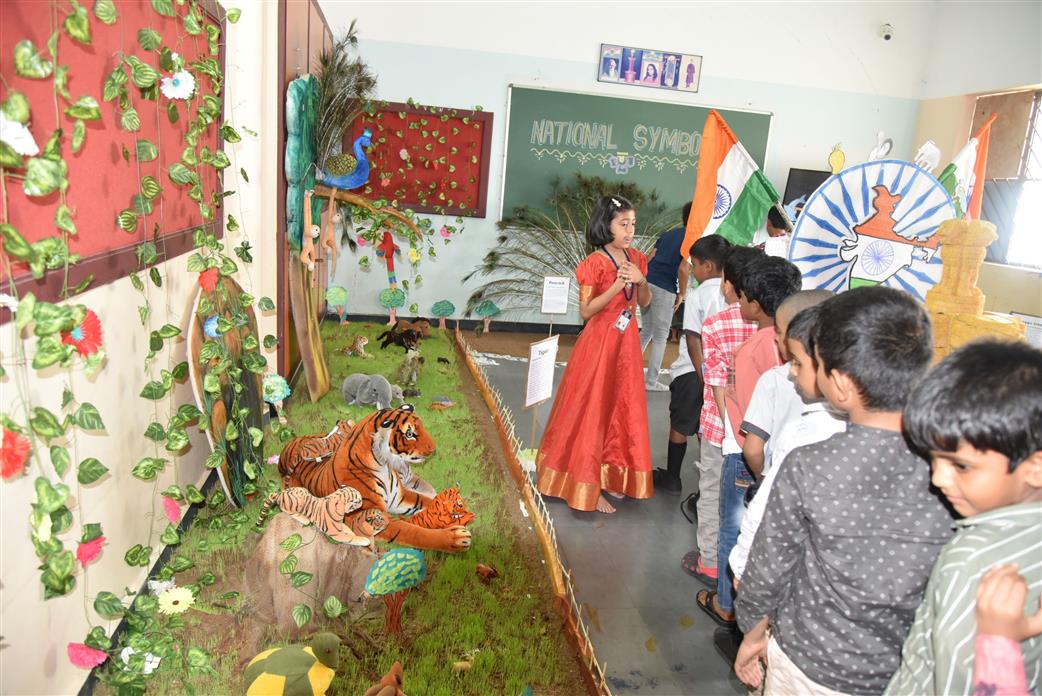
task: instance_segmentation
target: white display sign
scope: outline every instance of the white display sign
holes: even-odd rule
[[[552,397],[554,370],[558,348],[558,342],[559,336],[555,336],[530,344],[530,353],[529,357],[524,408],[528,408],[548,400]]]
[[[568,310],[568,298],[570,287],[570,277],[564,277],[546,276],[544,280],[541,312],[545,314],[565,314]]]
[[[1011,315],[1019,319],[1025,324],[1026,328],[1025,339],[1029,343],[1037,348],[1042,348],[1042,317],[1035,316],[1011,311]]]

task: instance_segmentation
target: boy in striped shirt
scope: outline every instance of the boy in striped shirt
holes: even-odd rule
[[[915,390],[905,410],[905,430],[914,447],[932,460],[932,481],[959,515],[956,534],[939,555],[903,649],[900,666],[888,685],[886,693],[898,695],[995,693],[995,686],[974,689],[974,648],[977,628],[974,610],[979,582],[989,567],[1015,563],[1028,586],[1027,614],[1037,613],[1042,589],[1042,353],[1023,343],[988,340],[965,345],[942,361]],[[1042,664],[1042,638],[1037,634],[1020,642],[1029,693],[1039,693]]]

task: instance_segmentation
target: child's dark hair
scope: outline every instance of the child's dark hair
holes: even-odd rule
[[[800,271],[795,265],[784,258],[764,255],[751,262],[747,268],[745,277],[742,283],[742,293],[748,302],[757,302],[767,316],[774,317],[779,305],[790,296],[800,291],[802,277]]]
[[[940,362],[915,388],[904,411],[904,428],[909,441],[924,457],[932,450],[954,452],[963,440],[979,451],[996,451],[1009,458],[1009,471],[1013,471],[1020,463],[1042,448],[1042,352],[1024,343],[985,339],[959,348]]]
[[[714,264],[717,269],[722,269],[724,262],[732,247],[731,242],[721,235],[711,234],[698,239],[691,248],[689,253],[692,258],[704,262],[710,262]]]
[[[907,293],[882,286],[853,288],[822,303],[813,338],[814,347],[826,373],[836,370],[849,376],[855,383],[866,408],[875,411],[898,411],[903,408],[912,389],[924,375],[932,356],[932,334],[929,318],[922,306]]]
[[[786,217],[776,204],[768,209],[768,219],[773,227],[789,232],[792,232],[792,226]]]
[[[815,366],[817,365],[814,349],[813,333],[819,319],[821,304],[805,307],[792,317],[786,329],[785,339],[795,341],[801,344]]]
[[[617,213],[635,209],[630,201],[619,195],[601,197],[594,207],[586,227],[586,238],[588,243],[595,248],[604,246],[612,242],[613,236],[610,227],[612,221]]]
[[[754,261],[764,256],[764,251],[752,247],[732,246],[723,264],[723,278],[733,286],[736,294],[740,294],[744,287],[743,283],[747,269]]]
[[[688,221],[692,207],[692,202],[689,201],[683,205],[682,210],[682,221],[685,228],[687,225]]]

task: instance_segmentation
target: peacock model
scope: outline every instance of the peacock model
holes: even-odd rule
[[[345,153],[329,157],[324,164],[328,171],[317,170],[317,178],[318,183],[340,190],[352,190],[360,187],[367,183],[370,173],[370,166],[364,149],[371,146],[372,131],[366,128],[360,137],[355,140],[353,146],[354,156]]]

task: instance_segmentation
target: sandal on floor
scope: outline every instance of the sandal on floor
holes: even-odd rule
[[[735,620],[727,620],[719,615],[713,605],[717,593],[712,590],[700,590],[696,596],[696,603],[700,609],[710,617],[715,623],[724,628],[732,630],[737,629],[737,624]]]
[[[696,549],[687,553],[682,559],[681,564],[684,571],[704,584],[711,589],[717,588],[717,579],[700,571],[701,564],[699,552]]]

